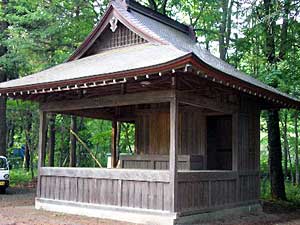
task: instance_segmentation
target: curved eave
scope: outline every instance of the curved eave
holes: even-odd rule
[[[192,54],[191,61],[192,65],[199,71],[199,74],[202,78],[210,80],[213,82],[218,83],[243,93],[251,95],[256,98],[269,102],[273,105],[276,105],[277,108],[300,108],[300,101],[291,97],[287,96],[283,93],[277,93],[272,91],[255,85],[246,81],[237,78],[223,72],[209,65],[202,60],[198,58],[195,54]]]
[[[123,80],[129,78],[133,78],[141,76],[147,76],[151,74],[161,74],[175,70],[183,68],[185,65],[190,63],[191,55],[192,54],[188,53],[187,54],[174,60],[164,63],[153,66],[146,67],[129,70],[125,71],[121,71],[110,73],[95,75],[83,78],[79,78],[60,81],[54,82],[43,83],[5,88],[0,88],[0,95],[6,95],[13,98],[22,98],[22,94],[24,97],[29,94],[40,94],[54,92],[71,90],[84,88],[91,87],[96,83],[118,83],[119,80],[121,84]],[[98,85],[101,86],[101,84]]]
[[[121,84],[123,80],[124,80],[141,76],[147,76],[153,74],[165,73],[190,66],[194,70],[199,71],[198,74],[201,78],[206,79],[245,94],[252,96],[258,100],[270,103],[270,106],[266,108],[300,108],[300,101],[287,96],[285,94],[277,93],[255,85],[227,74],[214,68],[198,58],[194,53],[188,53],[182,57],[181,57],[163,64],[135,69],[91,76],[83,78],[79,78],[55,82],[44,83],[32,85],[15,87],[5,88],[0,89],[0,95],[6,95],[13,98],[22,98],[29,94],[39,94],[63,91],[93,87],[93,84],[100,83],[100,87],[104,83],[117,84],[119,80]]]

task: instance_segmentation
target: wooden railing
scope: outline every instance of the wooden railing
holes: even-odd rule
[[[120,156],[120,167],[123,168],[149,169],[154,170],[168,170],[169,168],[169,155],[133,155],[131,156]],[[203,169],[204,165],[203,164],[203,156],[199,155],[178,155],[177,164],[178,169],[183,170],[198,170]]]
[[[252,202],[257,202],[259,198],[259,191],[257,187],[259,186],[259,172],[247,172],[241,173],[233,171],[180,171],[178,174],[178,190],[177,194],[178,200],[178,212],[194,213],[195,211],[202,212],[223,208],[240,205]]]
[[[165,211],[169,211],[171,206],[171,194],[169,188],[169,171],[140,170],[120,169],[106,169],[84,168],[52,168],[44,167],[40,169],[40,175],[41,183],[38,198],[76,202],[90,203],[94,204],[127,207]]]
[[[61,200],[73,202],[87,203],[112,206],[127,207],[165,211],[171,211],[172,195],[170,184],[170,172],[166,170],[101,169],[89,168],[54,168],[42,167],[40,170],[40,184],[37,197],[42,199]],[[190,171],[180,170],[177,174],[177,205],[176,210],[183,214],[191,214],[197,212],[204,212],[222,208],[233,207],[239,205],[257,202],[259,198],[259,172],[215,171]]]

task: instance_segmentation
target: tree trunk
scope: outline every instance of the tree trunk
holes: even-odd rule
[[[6,156],[7,152],[6,151],[7,146],[6,145],[7,125],[6,124],[6,97],[0,97],[0,155],[2,155]],[[5,21],[1,21],[1,17],[0,19],[0,35],[3,36],[2,38],[6,38],[5,37],[5,31],[8,27],[8,23]],[[4,68],[0,66],[0,82],[3,82],[7,80],[7,72]],[[7,52],[7,50],[6,46],[0,45],[0,57],[4,56]],[[2,0],[0,3],[2,8],[5,9],[6,6],[8,1],[6,0]]]
[[[227,19],[228,7],[228,0],[222,0],[221,5],[222,3],[222,18],[219,30],[220,35],[219,38],[219,50],[220,58],[223,60],[227,59],[226,58],[226,48],[225,44],[226,30]]]
[[[26,140],[25,149],[25,156],[24,161],[25,165],[24,166],[26,171],[28,172],[30,168],[30,148],[28,143],[27,142]]]
[[[7,132],[9,138],[7,138],[8,142],[8,147],[10,148],[14,146],[14,141],[15,129],[15,125],[12,121],[11,124],[9,131],[10,132]]]
[[[6,147],[7,149],[6,142],[6,134],[7,136],[6,128],[7,130],[6,123],[6,98],[2,97],[0,97],[0,155],[5,156],[7,155]],[[0,82],[2,82],[6,80],[7,79],[3,80],[0,78],[1,80]],[[0,76],[1,77],[1,74]]]
[[[298,179],[300,179],[299,174],[299,163],[298,142],[299,135],[298,134],[298,111],[296,111],[295,114],[294,122],[295,136],[295,178],[296,178],[295,180],[297,185],[299,185],[300,180]]]
[[[30,135],[32,127],[32,115],[29,110],[26,114],[26,119],[25,132],[26,143],[25,146],[25,167],[26,171],[29,171],[30,167],[31,157],[30,151],[31,145],[31,140]]]
[[[268,141],[269,157],[269,161],[271,185],[271,194],[274,199],[286,200],[285,188],[283,172],[282,167],[282,161],[281,142],[279,124],[279,119],[278,110],[269,110],[267,123],[268,129]],[[269,65],[274,66],[276,65],[276,58],[275,51],[276,53],[275,44],[275,29],[276,23],[272,16],[275,11],[275,7],[272,0],[264,0],[264,2],[265,26],[266,42],[265,55],[268,61]],[[278,79],[273,79],[270,85],[276,88],[278,85]],[[285,39],[280,41],[286,41]]]
[[[285,187],[284,182],[284,178],[282,168],[282,156],[280,138],[279,119],[278,110],[271,110],[269,111],[268,112],[268,135],[269,157],[270,168],[271,190],[271,194],[274,199],[286,200]]]
[[[288,152],[288,157],[290,168],[290,173],[291,181],[294,185],[295,181],[293,171],[293,165],[290,153],[289,148],[288,150],[287,154]]]
[[[284,112],[284,116],[282,125],[283,129],[283,138],[284,144],[283,142],[284,150],[284,173],[286,179],[288,176],[288,148],[289,148],[288,144],[287,127],[288,112],[286,109]]]
[[[49,161],[48,163],[49,167],[53,167],[54,166],[54,162],[55,146],[55,137],[56,133],[55,126],[56,115],[54,114],[50,114],[49,123],[49,142],[48,146],[49,152]]]
[[[70,157],[69,166],[72,167],[76,167],[76,137],[72,134],[70,134]],[[77,118],[75,116],[71,116],[71,122],[70,129],[74,131],[76,134],[77,132]]]

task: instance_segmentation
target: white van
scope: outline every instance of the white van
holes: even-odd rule
[[[9,164],[6,157],[2,156],[0,156],[0,193],[5,193],[6,191],[6,189],[9,185],[9,177],[10,179],[9,172]]]

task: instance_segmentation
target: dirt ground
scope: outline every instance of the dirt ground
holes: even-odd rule
[[[129,223],[118,222],[116,221],[91,218],[81,216],[67,215],[59,213],[55,213],[35,210],[34,205],[35,190],[31,188],[9,188],[7,195],[0,195],[0,225],[94,225],[98,224],[103,225],[103,224],[114,225],[129,225]],[[288,208],[284,206],[279,206],[269,202],[263,203],[264,213],[255,214],[244,216],[226,218],[214,222],[206,223],[204,224],[211,225],[219,224],[226,225],[292,225],[300,224],[300,209]]]

